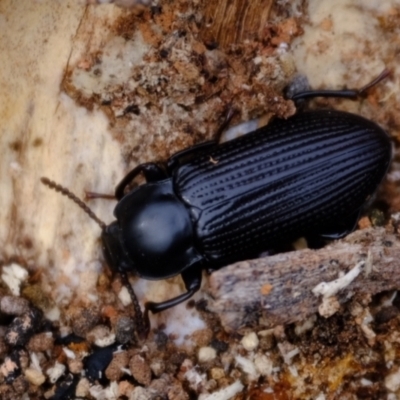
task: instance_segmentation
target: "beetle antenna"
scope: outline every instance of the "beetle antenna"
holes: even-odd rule
[[[98,218],[95,214],[82,200],[69,190],[61,185],[51,180],[46,177],[41,177],[40,179],[43,184],[69,198],[76,204],[91,218],[99,225],[102,230],[106,230],[106,224]],[[126,273],[118,271],[121,277],[122,283],[127,289],[133,304],[135,314],[135,318],[140,338],[146,338],[148,331],[148,323],[146,324],[138,301],[135,292],[130,284]]]
[[[120,276],[122,284],[126,287],[131,298],[134,309],[135,314],[135,318],[137,326],[137,330],[141,339],[145,338],[147,336],[149,329],[149,321],[144,319],[138,300],[134,291],[128,279],[126,272],[119,271]]]
[[[92,219],[99,225],[102,230],[105,230],[106,224],[98,218],[92,210],[79,198],[68,189],[45,177],[41,177],[40,179],[43,184],[69,198],[76,204]]]
[[[385,79],[389,76],[391,75],[391,70],[385,68],[379,75],[370,82],[363,87],[358,90],[358,94],[361,95],[362,95],[366,92],[372,87],[376,85],[380,82]]]

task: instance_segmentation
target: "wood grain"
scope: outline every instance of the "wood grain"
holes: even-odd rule
[[[323,301],[343,304],[355,295],[374,294],[384,291],[400,289],[400,245],[397,235],[387,232],[382,228],[371,228],[355,232],[344,239],[320,250],[301,250],[253,260],[236,263],[211,274],[207,291],[211,298],[208,305],[211,310],[219,314],[225,330],[236,330],[244,326],[259,326],[269,328],[279,325],[300,321],[321,309]],[[333,296],[323,299],[321,295],[313,293],[313,289],[322,282],[332,282],[356,267],[362,271],[346,286]]]
[[[215,2],[207,2],[206,7],[204,11],[205,23],[200,33],[207,42],[217,42],[219,46],[223,48],[232,44],[236,44],[242,42],[247,39],[252,39],[259,37],[268,20],[272,4],[272,0],[253,0],[255,1],[237,0],[232,1],[226,0]]]

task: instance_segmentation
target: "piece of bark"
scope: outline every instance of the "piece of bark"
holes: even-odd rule
[[[388,232],[383,228],[358,230],[344,239],[319,250],[301,250],[248,261],[239,262],[214,272],[210,276],[207,291],[211,298],[207,307],[220,316],[222,324],[226,330],[236,330],[244,326],[271,328],[275,326],[300,321],[319,310],[321,315],[328,316],[332,314],[326,311],[326,306],[334,304],[342,304],[357,294],[374,294],[388,290],[400,289],[400,244],[396,235]],[[330,284],[322,286],[323,281]]]

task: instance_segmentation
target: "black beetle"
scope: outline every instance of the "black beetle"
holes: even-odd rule
[[[175,154],[164,164],[149,163],[141,164],[128,173],[116,188],[115,197],[118,201],[115,211],[116,221],[106,226],[78,199],[67,190],[43,177],[42,182],[69,196],[89,213],[101,225],[103,247],[106,260],[110,267],[121,274],[133,298],[137,315],[141,316],[140,308],[126,277],[127,272],[132,272],[145,279],[159,280],[181,274],[188,292],[175,298],[159,303],[148,302],[145,306],[146,327],[140,326],[144,332],[148,326],[147,311],[160,312],[189,298],[200,288],[202,269],[215,270],[237,261],[258,257],[261,253],[302,236],[314,238],[341,238],[354,229],[364,206],[386,174],[391,160],[392,148],[388,135],[376,123],[354,114],[330,110],[299,112],[287,120],[275,119],[268,125],[241,137],[224,143],[208,142],[184,150]],[[388,72],[384,71],[380,76],[360,90],[302,92],[292,96],[293,100],[319,96],[356,98],[370,87],[387,76]],[[125,194],[125,189],[141,172],[147,181]]]

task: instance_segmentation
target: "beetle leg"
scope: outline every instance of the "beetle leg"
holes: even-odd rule
[[[339,224],[338,226],[333,228],[327,232],[319,234],[319,237],[323,239],[336,240],[341,238],[345,236],[354,231],[356,227],[361,213],[361,209],[354,214],[350,216]]]
[[[160,166],[154,163],[144,163],[139,165],[129,172],[120,182],[116,187],[115,192],[115,196],[117,200],[121,200],[125,193],[124,192],[127,185],[131,183],[133,179],[143,172],[145,178],[147,182],[154,182],[166,179],[168,177],[166,171]]]
[[[216,140],[212,140],[201,143],[195,145],[177,152],[170,157],[167,162],[167,171],[171,174],[174,169],[179,166],[183,158],[190,157],[198,154],[210,148],[214,147],[218,144]]]
[[[219,143],[221,142],[221,138],[224,132],[228,127],[230,123],[233,118],[238,112],[238,110],[231,105],[233,104],[229,104],[225,113],[224,120],[223,122],[218,129],[215,135],[215,141]]]
[[[333,97],[346,98],[355,100],[362,96],[372,87],[390,75],[390,72],[387,68],[374,79],[363,87],[359,89],[328,90],[312,90],[299,92],[290,97],[291,100],[296,101],[302,99],[318,97]]]
[[[201,284],[202,272],[201,268],[192,265],[191,267],[181,273],[182,278],[184,282],[187,292],[180,295],[176,297],[163,302],[158,303],[152,302],[147,302],[145,305],[145,313],[144,317],[147,322],[148,320],[148,313],[150,310],[153,314],[158,313],[179,304],[188,299],[197,291],[200,289]]]

